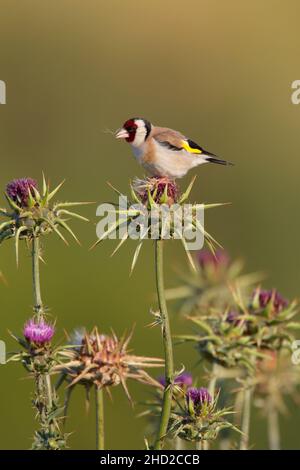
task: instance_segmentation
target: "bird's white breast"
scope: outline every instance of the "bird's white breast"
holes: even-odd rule
[[[151,151],[153,154],[151,159],[147,158],[144,159],[147,149],[146,143],[139,146],[132,145],[134,155],[138,162],[150,173],[155,176],[167,176],[171,178],[181,178],[192,168],[206,162],[198,155],[192,155],[185,151],[184,149],[179,151],[170,149],[153,140],[153,147]]]

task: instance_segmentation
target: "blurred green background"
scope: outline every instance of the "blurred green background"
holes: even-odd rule
[[[112,199],[112,193],[106,184],[107,179],[123,191],[127,191],[129,178],[144,174],[132,157],[129,146],[114,139],[105,129],[115,130],[130,116],[143,116],[155,123],[180,130],[213,152],[235,163],[234,167],[205,166],[193,171],[199,175],[191,198],[200,202],[232,201],[232,205],[210,211],[206,219],[207,228],[234,257],[246,257],[248,270],[265,270],[269,276],[266,286],[277,287],[287,298],[299,295],[299,241],[300,107],[291,104],[291,82],[300,78],[299,2],[274,0],[186,0],[145,1],[97,0],[0,0],[0,78],[7,84],[7,105],[0,105],[0,150],[1,160],[0,187],[4,189],[7,181],[17,177],[30,176],[40,180],[42,169],[54,185],[66,177],[66,183],[59,196],[62,200],[90,200],[98,203]],[[154,254],[152,242],[144,244],[134,275],[128,278],[134,243],[127,243],[114,258],[108,257],[116,244],[109,240],[91,253],[87,249],[95,239],[95,205],[81,210],[93,223],[73,222],[83,245],[66,248],[55,236],[44,239],[44,256],[48,264],[42,267],[42,288],[44,300],[57,320],[58,338],[63,338],[63,328],[69,331],[83,324],[91,328],[95,323],[106,333],[112,327],[119,334],[136,322],[132,346],[139,355],[163,355],[159,329],[144,328],[150,321],[149,308],[155,307],[153,258]],[[30,398],[32,386],[20,365],[1,366],[1,449],[29,448],[34,426]],[[0,285],[1,307],[0,338],[6,340],[9,351],[15,346],[8,336],[7,328],[19,334],[25,321],[31,314],[32,299],[29,255],[22,246],[20,268],[16,269],[13,242],[6,242],[0,249],[0,267],[8,282],[8,286]],[[116,387],[113,391],[113,402],[106,401],[107,447],[112,448],[142,448],[145,422],[135,417],[141,408],[132,409],[121,389]],[[71,404],[68,430],[75,432],[70,439],[70,447],[83,449],[94,448],[94,407],[86,415],[83,389],[77,388]],[[169,242],[166,252],[166,286],[176,286],[175,268],[189,271],[179,242]],[[282,419],[283,448],[299,448],[299,410],[291,408],[291,416]],[[176,363],[199,375],[196,352],[189,345],[176,348]],[[265,422],[257,417],[250,441],[258,448],[266,447]],[[130,391],[136,401],[148,398],[150,391],[144,385],[129,383]],[[188,332],[190,327],[173,315],[173,332]],[[181,184],[186,187],[190,174]]]

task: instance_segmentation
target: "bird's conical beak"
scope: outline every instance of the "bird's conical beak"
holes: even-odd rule
[[[122,128],[121,129],[117,131],[115,135],[116,139],[125,139],[129,137],[129,134],[126,129]]]

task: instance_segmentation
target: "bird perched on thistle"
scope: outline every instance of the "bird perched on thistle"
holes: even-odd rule
[[[116,139],[124,139],[131,144],[134,154],[137,160],[152,176],[159,177],[166,177],[172,179],[180,178],[186,175],[189,170],[199,165],[206,163],[214,163],[224,165],[233,165],[230,162],[220,159],[212,153],[207,151],[191,140],[179,132],[169,128],[159,127],[153,125],[145,119],[139,118],[131,118],[124,123],[123,127],[116,132]]]

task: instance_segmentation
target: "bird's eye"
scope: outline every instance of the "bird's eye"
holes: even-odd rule
[[[134,131],[134,128],[131,126],[127,127],[126,129],[129,133]]]

